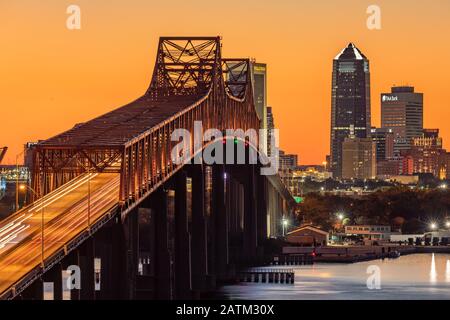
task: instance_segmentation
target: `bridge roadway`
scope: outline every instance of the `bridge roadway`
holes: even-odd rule
[[[88,202],[90,205],[89,222],[93,223],[117,204],[119,199],[119,174],[113,173],[92,173],[82,175],[52,192],[31,205],[20,210],[0,223],[0,294],[12,286],[34,268],[39,266],[42,260],[41,249],[41,234],[42,212],[44,213],[44,259],[51,256],[77,235],[88,228]]]

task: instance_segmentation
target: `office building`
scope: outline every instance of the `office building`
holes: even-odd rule
[[[403,151],[403,156],[412,158],[413,168],[413,173],[430,173],[439,178],[444,179],[446,178],[446,160],[447,152],[442,147],[442,139],[439,135],[439,129],[424,129],[421,137],[412,138],[412,146],[407,150]]]
[[[349,137],[354,137],[363,139],[369,137],[371,125],[370,88],[370,80],[369,61],[353,43],[351,43],[337,55],[333,61],[332,84],[331,128],[330,149],[330,165],[334,177],[342,177],[343,166],[342,163],[342,145],[345,139]]]
[[[383,179],[387,177],[400,175],[402,171],[402,163],[403,159],[401,158],[395,158],[391,159],[387,159],[380,161],[377,160],[377,177]]]
[[[342,178],[347,179],[372,179],[376,177],[376,153],[375,144],[371,138],[346,138],[342,145]]]
[[[414,91],[414,87],[408,86],[401,86],[397,87],[392,87],[390,93],[381,93],[381,127],[393,130],[395,140],[394,147],[394,153],[398,156],[402,150],[406,150],[410,148],[412,139],[422,136],[423,128],[423,94]]]
[[[275,142],[274,137],[274,132],[275,126],[274,119],[272,111],[272,107],[267,107],[267,154],[270,158],[274,153],[273,148],[277,147],[272,145],[272,142]]]
[[[376,146],[376,156],[377,162],[384,161],[384,160],[393,158],[394,154],[394,135],[392,129],[384,128],[371,128],[371,137],[374,142]]]
[[[251,80],[252,82],[255,110],[260,120],[260,129],[267,129],[267,65],[264,63],[257,63],[256,61],[252,60],[250,64],[251,74]],[[246,75],[247,76],[243,65],[238,63],[234,64],[230,64],[230,71],[226,78],[231,81],[235,82],[240,82],[245,80]],[[267,145],[268,139],[267,130],[263,130],[263,138],[260,145],[262,150],[266,155],[268,152]],[[240,92],[242,86],[236,85],[230,85],[230,90],[235,93]]]
[[[450,152],[447,152],[446,155],[446,179],[449,180],[450,180]]]
[[[282,170],[294,170],[297,168],[298,164],[298,155],[292,154],[287,154],[283,151],[279,150],[279,169]]]
[[[263,129],[267,129],[267,65],[264,63],[260,63],[252,62],[252,76],[254,95],[254,100],[255,104],[256,112],[260,120],[260,128]],[[266,130],[265,130],[264,134],[266,135],[263,140],[263,144],[262,146],[263,150],[267,155],[267,139]]]

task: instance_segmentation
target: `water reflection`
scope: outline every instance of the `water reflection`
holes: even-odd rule
[[[435,255],[433,252],[431,261],[430,276],[430,282],[434,284],[437,282],[437,275],[435,259]]]
[[[391,259],[371,261],[352,264],[317,264],[313,266],[287,266],[286,268],[295,269],[295,285],[277,284],[264,284],[246,283],[222,287],[218,293],[218,297],[233,299],[331,299],[350,299],[450,299],[450,254],[416,254],[401,257],[397,259]],[[368,266],[377,266],[380,270],[381,289],[370,290],[367,286],[368,277],[367,270]],[[438,270],[445,270],[445,276],[439,276]]]
[[[450,282],[450,260],[447,260],[446,267],[446,282]]]

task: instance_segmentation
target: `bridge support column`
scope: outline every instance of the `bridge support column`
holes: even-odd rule
[[[187,299],[191,298],[191,277],[190,258],[191,260],[190,251],[190,237],[188,231],[187,202],[187,185],[186,174],[183,170],[177,173],[175,180],[175,257],[175,299]]]
[[[138,254],[139,250],[138,245],[138,215],[137,210],[133,210],[127,217],[123,226],[124,230],[126,246],[126,275],[124,275],[127,280],[127,287],[128,289],[125,298],[130,300],[134,299],[136,291],[136,277],[138,269]]]
[[[139,238],[139,249],[140,271],[137,277],[136,286],[136,299],[145,300],[153,299],[155,291],[154,279],[155,271],[155,262],[152,257],[155,255],[155,222],[151,219],[155,216],[151,213],[155,210],[146,207],[138,208]]]
[[[94,238],[90,238],[84,242],[82,246],[78,249],[79,253],[78,258],[78,264],[81,270],[81,281],[80,300],[94,300],[95,296],[94,279]]]
[[[153,199],[155,210],[152,212],[154,217],[155,225],[156,240],[155,255],[152,260],[156,262],[155,266],[156,286],[156,298],[159,299],[168,300],[172,298],[171,265],[168,243],[168,197],[167,192],[161,187],[156,192]]]
[[[20,300],[42,300],[43,298],[43,283],[42,279],[38,279],[34,282],[19,295]]]
[[[258,236],[257,231],[257,210],[256,193],[257,187],[256,185],[257,181],[255,173],[256,165],[247,165],[246,168],[247,176],[244,185],[244,245],[244,255],[249,262],[251,262],[255,259],[257,251],[257,240]]]
[[[228,228],[227,209],[225,200],[225,196],[227,181],[227,177],[229,180],[229,173],[227,174],[223,165],[215,165],[213,168],[213,210],[215,229],[215,265],[216,277],[220,280],[226,279],[228,268]]]
[[[129,281],[129,272],[123,272],[122,265],[125,265],[125,246],[126,242],[124,238],[124,232],[123,227],[118,221],[112,221],[96,232],[94,236],[95,240],[94,246],[94,267],[98,270],[94,270],[95,280],[95,300],[128,298],[127,293],[132,290],[120,290],[119,288],[122,282]],[[132,213],[127,220],[132,219],[128,224],[128,229],[134,218]],[[123,240],[122,244],[115,242],[115,239]],[[95,266],[95,261],[97,261],[97,266]],[[119,274],[123,276],[118,277]]]
[[[261,246],[268,236],[267,231],[267,221],[268,217],[267,210],[267,180],[266,176],[259,174],[259,168],[257,168],[257,189],[258,187],[257,194],[257,221],[258,235],[257,239],[258,243],[258,253],[261,257],[264,254],[263,249]]]
[[[207,265],[207,235],[204,205],[205,207],[204,198],[205,190],[204,185],[205,181],[203,165],[197,164],[190,165],[190,170],[192,181],[192,221],[191,230],[192,244],[191,248],[192,252],[191,260],[192,276],[192,289],[197,293],[205,291],[206,287]]]
[[[43,282],[53,283],[53,300],[62,300],[62,267],[60,263],[58,263],[55,265],[43,275]]]
[[[111,261],[111,277],[112,281],[111,294],[117,299],[127,299],[128,287],[126,272],[127,272],[127,245],[125,236],[124,227],[119,218],[112,224],[110,231],[112,235],[111,240],[112,246]]]

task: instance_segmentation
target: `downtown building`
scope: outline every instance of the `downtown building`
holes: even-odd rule
[[[279,168],[281,171],[290,170],[296,170],[298,166],[298,155],[294,154],[286,154],[284,151],[280,150],[279,153]]]
[[[343,177],[343,144],[345,140],[350,138],[361,139],[365,139],[370,136],[371,122],[370,87],[370,80],[369,61],[359,49],[352,42],[333,59],[332,84],[331,128],[330,147],[330,168],[334,177],[338,178]]]
[[[403,158],[409,160],[412,167],[408,170],[414,174],[422,174],[426,173],[431,174],[437,178],[442,179],[447,179],[448,164],[447,153],[443,146],[442,138],[439,135],[439,129],[424,129],[422,134],[420,137],[412,138],[411,147],[407,150],[402,151]]]
[[[376,147],[376,157],[377,163],[383,161],[387,159],[392,159],[394,156],[394,137],[393,130],[388,128],[371,128],[371,137]]]
[[[253,90],[255,110],[260,121],[260,129],[268,129],[267,122],[268,120],[267,116],[267,65],[264,63],[257,63],[256,61],[252,60],[250,64],[250,74]],[[244,81],[247,75],[246,74],[245,66],[238,63],[230,64],[230,70],[227,76],[227,80],[235,82],[239,82]],[[264,130],[263,137],[260,143],[261,150],[267,155],[268,153],[268,148],[267,144],[269,138],[267,134],[267,130]],[[240,86],[230,86],[230,90],[240,90]]]
[[[394,152],[395,156],[399,156],[402,150],[407,150],[411,147],[413,138],[421,138],[423,131],[423,93],[418,93],[414,91],[414,87],[408,86],[401,86],[397,87],[392,87],[390,93],[381,93],[381,127],[385,129],[391,129],[394,135]]]
[[[261,144],[263,152],[267,155],[268,153],[268,149],[267,142],[268,138],[267,131],[267,71],[267,65],[264,63],[258,63],[254,61],[251,64],[251,77],[253,85],[254,95],[254,100],[256,112],[260,120],[260,128],[265,129],[263,139]]]
[[[351,137],[345,139],[342,145],[342,178],[347,179],[374,179],[376,176],[376,147],[371,138],[355,138]]]
[[[272,109],[273,108],[268,106],[267,109],[267,156],[270,157],[273,155],[276,155],[275,149],[277,147],[271,143],[276,142],[275,137],[275,123]]]

